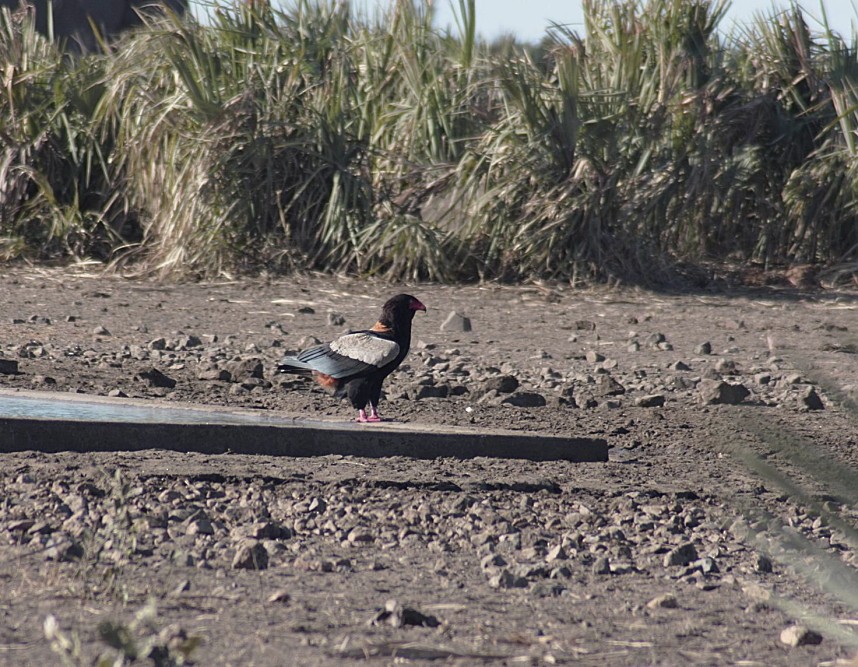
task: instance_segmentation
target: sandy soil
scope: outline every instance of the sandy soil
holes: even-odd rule
[[[21,268],[0,275],[4,304],[0,328],[0,358],[17,362],[18,374],[0,374],[0,387],[147,398],[353,418],[351,407],[273,369],[283,353],[373,323],[383,300],[401,290],[417,295],[430,309],[416,318],[413,352],[388,384],[382,415],[431,428],[440,423],[606,438],[611,446],[609,463],[338,457],[291,459],[258,456],[182,454],[160,450],[90,454],[0,453],[0,665],[91,664],[97,656],[140,655],[137,664],[181,664],[187,653],[197,665],[510,664],[685,665],[835,665],[855,657],[858,620],[858,415],[858,292],[767,290],[659,294],[629,289],[574,290],[563,286],[395,286],[325,277],[169,285],[109,278],[81,271]],[[441,329],[452,310],[470,317],[472,331]],[[791,647],[780,634],[795,623],[812,629]],[[154,386],[152,368],[175,380],[174,388]]]

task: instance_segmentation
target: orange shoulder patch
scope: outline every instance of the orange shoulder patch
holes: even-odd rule
[[[383,324],[378,320],[369,330],[378,333],[387,334],[391,334],[392,330],[387,326]]]
[[[338,380],[330,375],[314,371],[313,376],[316,382],[325,389],[331,391],[335,391],[338,387]]]

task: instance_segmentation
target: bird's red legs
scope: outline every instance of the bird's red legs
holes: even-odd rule
[[[357,421],[362,423],[371,422],[378,422],[383,421],[378,414],[376,406],[370,404],[370,413],[368,417],[364,409],[360,409]]]

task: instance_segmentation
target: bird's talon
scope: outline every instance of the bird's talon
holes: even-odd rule
[[[381,422],[382,420],[381,416],[375,415],[371,415],[365,420],[368,422]]]

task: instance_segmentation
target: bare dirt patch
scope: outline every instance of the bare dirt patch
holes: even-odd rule
[[[59,661],[43,630],[48,617],[56,650],[81,663],[123,651],[181,661],[187,652],[197,664],[322,665],[408,660],[413,664],[727,664],[827,665],[854,655],[855,586],[858,447],[854,403],[858,370],[858,294],[846,292],[756,291],[682,294],[538,287],[408,285],[431,310],[416,318],[413,353],[389,381],[382,416],[424,425],[453,424],[608,438],[609,463],[537,462],[505,459],[311,458],[184,454],[153,448],[140,453],[3,453],[0,480],[0,664],[41,665]],[[5,295],[0,331],[0,358],[17,362],[18,373],[0,374],[0,386],[171,400],[353,418],[351,407],[291,378],[272,374],[277,358],[312,341],[371,325],[383,300],[401,287],[322,277],[171,285],[114,279],[72,271],[11,269],[0,279]],[[796,621],[820,631],[823,641],[791,648],[779,638]],[[451,310],[471,318],[472,331],[440,330]],[[775,473],[799,483],[805,495],[788,494]]]

